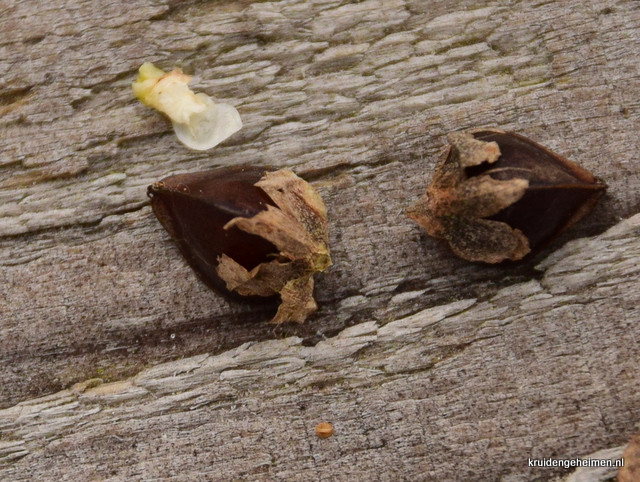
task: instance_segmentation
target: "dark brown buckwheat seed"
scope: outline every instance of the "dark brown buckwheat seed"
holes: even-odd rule
[[[518,260],[529,254],[538,252],[562,232],[592,210],[607,186],[581,167],[520,135],[495,129],[485,129],[448,135],[450,145],[437,169],[425,195],[407,211],[408,216],[420,224],[430,235],[447,240],[455,254],[470,261],[496,263],[506,260]]]
[[[317,308],[313,296],[313,274],[330,266],[325,206],[316,191],[308,184],[290,171],[267,172],[263,169],[252,167],[231,167],[212,171],[171,176],[151,185],[148,189],[154,214],[178,245],[182,253],[200,277],[208,286],[231,296],[267,297],[280,295],[281,304],[273,323],[289,321],[303,322],[306,317]]]

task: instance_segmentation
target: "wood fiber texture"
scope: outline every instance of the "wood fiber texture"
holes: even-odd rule
[[[640,2],[576,0],[552,2],[449,0],[280,1],[0,1],[0,479],[5,480],[488,480],[547,480],[568,472],[527,468],[527,458],[573,458],[626,443],[639,421],[640,247],[639,73]],[[319,310],[303,326],[269,326],[272,309],[227,302],[199,282],[150,211],[145,187],[169,175],[242,163],[291,169],[319,190],[328,208],[333,267],[315,279]],[[536,258],[517,265],[485,266],[456,259],[442,242],[427,237],[403,212],[423,193],[448,132],[480,127],[515,130],[577,163],[608,183],[610,191],[591,215]],[[246,127],[211,152],[193,152],[178,143],[167,120],[134,99],[129,86],[144,61],[194,74],[193,89],[237,106]],[[320,421],[331,422],[335,435],[321,441],[313,433]]]

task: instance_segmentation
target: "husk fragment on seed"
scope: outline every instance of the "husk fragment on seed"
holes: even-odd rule
[[[437,168],[432,182],[421,199],[407,210],[407,215],[421,226],[432,236],[446,239],[455,253],[459,256],[470,261],[480,261],[490,263],[496,263],[506,259],[517,260],[522,258],[531,251],[528,241],[521,231],[512,228],[501,222],[482,219],[493,215],[522,198],[529,184],[528,180],[516,179],[501,181],[493,179],[487,175],[467,178],[463,169],[485,163],[495,163],[501,154],[497,142],[485,142],[474,138],[471,133],[449,133],[450,148],[444,153],[443,159]]]
[[[224,254],[220,257],[217,272],[221,279],[225,281],[229,290],[247,296],[268,296],[280,293],[281,303],[272,323],[291,321],[302,323],[308,315],[317,309],[313,296],[313,273],[325,270],[331,263],[328,247],[328,234],[326,218],[326,209],[319,195],[310,185],[288,170],[266,173],[256,185],[265,191],[277,207],[270,206],[265,210],[250,218],[235,217],[226,225],[225,230],[234,226],[245,232],[259,236],[271,242],[280,251],[276,259],[262,263],[249,271]]]
[[[497,142],[486,142],[475,139],[470,133],[454,132],[447,135],[450,144],[457,155],[457,159],[460,167],[469,167],[478,165],[484,162],[493,163],[498,160],[501,154]]]

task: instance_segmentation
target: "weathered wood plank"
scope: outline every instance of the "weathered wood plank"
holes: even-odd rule
[[[0,473],[7,480],[51,479],[63,474],[76,480],[113,479],[231,480],[235,477],[250,480],[361,480],[365,478],[415,480],[491,480],[499,474],[506,480],[533,480],[554,473],[526,466],[528,458],[574,458],[602,445],[619,444],[640,414],[636,396],[640,388],[638,351],[640,290],[640,218],[638,214],[597,238],[570,243],[549,262],[541,279],[504,288],[487,301],[468,299],[434,307],[385,324],[374,321],[358,324],[310,348],[297,337],[246,344],[217,355],[205,354],[158,365],[125,380],[103,385],[93,379],[47,397],[31,400],[0,411],[0,460],[6,462]],[[317,439],[312,428],[322,419],[333,423],[336,435],[326,440]]]
[[[114,1],[106,4],[79,0],[36,2],[0,1],[0,340],[0,406],[12,413],[19,402],[62,390],[92,377],[115,382],[136,380],[150,365],[201,356],[194,371],[250,341],[249,351],[298,340],[286,350],[309,380],[286,391],[266,369],[280,357],[278,350],[263,358],[261,370],[222,384],[231,406],[203,387],[208,406],[172,404],[161,387],[131,386],[130,415],[143,456],[119,440],[130,436],[121,421],[110,438],[105,420],[112,400],[89,402],[87,392],[66,394],[80,412],[97,408],[94,433],[70,429],[61,418],[60,438],[48,444],[42,434],[23,445],[20,433],[2,431],[3,454],[27,447],[32,453],[6,469],[7,477],[26,478],[48,468],[51,479],[67,473],[61,462],[67,449],[83,459],[77,473],[108,479],[107,465],[132,477],[168,476],[169,446],[226,444],[213,459],[192,458],[191,469],[202,474],[217,456],[236,457],[215,473],[217,477],[301,479],[328,464],[326,477],[396,477],[472,477],[476,466],[479,479],[527,473],[515,466],[525,457],[557,451],[575,456],[624,442],[637,422],[637,307],[635,218],[618,226],[625,234],[610,239],[600,260],[584,247],[554,255],[543,278],[534,268],[550,251],[523,265],[487,267],[456,260],[442,243],[427,238],[401,212],[422,193],[447,131],[487,126],[516,130],[576,161],[609,183],[609,194],[591,216],[560,240],[596,234],[639,211],[638,31],[640,6],[632,1],[547,2],[460,0],[407,0],[239,2]],[[165,175],[239,163],[267,164],[294,169],[320,190],[329,209],[334,267],[316,281],[320,311],[303,326],[268,327],[269,309],[230,304],[200,285],[149,211],[145,186]],[[210,153],[193,153],[179,145],[166,121],[133,99],[129,87],[141,62],[150,60],[167,69],[177,65],[198,76],[193,88],[237,105],[246,128]],[[431,342],[384,340],[385,324],[475,298],[475,306],[418,331]],[[338,357],[318,372],[308,352],[316,342],[355,338],[346,329],[372,329],[368,346],[353,356],[362,366]],[[310,436],[316,418],[334,418],[339,437],[320,442]],[[149,405],[154,394],[176,413],[148,419],[134,404]],[[82,449],[88,440],[105,452],[101,465]],[[158,447],[157,467],[142,461]],[[493,303],[511,316],[481,311]]]

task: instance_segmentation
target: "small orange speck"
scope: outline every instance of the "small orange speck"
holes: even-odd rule
[[[316,425],[315,430],[316,435],[321,438],[327,438],[333,435],[333,428],[331,424],[326,422],[323,422]]]

